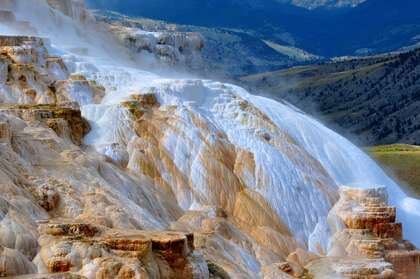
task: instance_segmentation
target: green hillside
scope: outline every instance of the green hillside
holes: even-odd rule
[[[368,151],[375,160],[392,176],[406,188],[408,192],[420,198],[420,147],[410,145],[399,144],[395,145],[391,145],[379,146],[368,148]]]

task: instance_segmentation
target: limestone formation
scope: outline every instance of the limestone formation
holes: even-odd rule
[[[201,50],[204,46],[203,39],[199,33],[189,32],[178,32],[166,30],[162,30],[155,32],[137,32],[137,28],[132,28],[138,24],[134,21],[126,23],[121,23],[117,21],[111,23],[108,27],[110,31],[130,52],[133,57],[140,56],[147,54],[151,55],[158,61],[165,65],[172,66],[184,67],[188,69],[198,69],[202,64]]]
[[[17,276],[13,276],[12,278],[17,279],[88,279],[84,276],[83,276],[69,272],[64,272],[66,273],[47,274],[34,274]]]
[[[344,187],[340,188],[340,199],[331,211],[329,219],[335,233],[332,239],[331,247],[328,258],[313,261],[306,267],[319,279],[326,275],[347,278],[354,278],[412,279],[420,277],[420,251],[416,250],[415,246],[403,239],[401,223],[396,223],[396,208],[387,205],[387,194],[385,188],[377,188],[359,189]]]
[[[10,127],[8,122],[0,122],[0,142],[5,143],[9,143],[11,139],[11,132]]]
[[[38,258],[38,269],[46,270],[50,273],[75,272],[88,277],[101,278],[144,278],[208,278],[207,264],[200,255],[194,252],[193,235],[171,231],[159,231],[117,230],[81,223],[77,221],[69,222],[65,220],[55,220],[40,224],[39,228],[41,249]]]
[[[29,36],[1,36],[0,41],[0,66],[1,64],[0,80],[4,83],[2,86],[3,93],[0,97],[0,101],[4,103],[37,104],[55,104],[63,106],[68,106],[76,102],[80,105],[92,103],[99,103],[102,99],[104,95],[104,87],[97,85],[94,81],[90,81],[80,74],[74,74],[70,75],[67,67],[62,58],[48,55],[46,43],[43,39]]]
[[[117,51],[106,53],[108,41],[89,33],[72,35],[79,40],[63,43],[52,36],[51,40],[25,35],[0,37],[0,276],[19,276],[23,278],[120,278],[218,279],[239,278],[320,278],[331,271],[332,275],[368,279],[406,279],[418,275],[418,253],[413,245],[403,239],[403,229],[394,207],[388,206],[384,189],[367,190],[343,189],[339,200],[337,172],[334,163],[350,156],[334,157],[339,146],[329,138],[339,137],[306,116],[282,104],[250,95],[236,86],[199,79],[166,79],[133,66],[118,55]],[[115,32],[128,32],[127,42],[137,53],[147,50],[170,63],[183,59],[183,53],[200,51],[203,43],[193,34],[141,34],[130,40],[135,34],[120,25]],[[93,26],[81,0],[50,0],[45,12],[59,22],[68,24],[78,33]],[[17,24],[12,0],[6,11],[0,12],[0,19]],[[321,138],[327,143],[320,152],[304,140]],[[335,203],[329,219],[332,233],[330,248],[327,214]],[[97,33],[109,30],[110,25],[95,25]],[[63,31],[50,23],[48,31]],[[23,6],[33,0],[20,1]]]
[[[87,80],[83,75],[70,75],[69,79],[57,81],[54,85],[56,89],[57,102],[61,104],[65,104],[77,100],[79,105],[82,105],[94,103],[100,103],[105,94],[105,90],[102,86],[98,86],[95,82]]]
[[[0,247],[0,277],[13,276],[24,274],[36,273],[36,268],[34,264],[28,260],[25,256],[18,251],[1,246]]]
[[[15,116],[29,122],[38,122],[51,129],[59,136],[70,139],[76,144],[80,145],[83,137],[89,130],[89,125],[86,120],[83,119],[79,110],[58,107],[54,105],[0,105],[0,113]]]

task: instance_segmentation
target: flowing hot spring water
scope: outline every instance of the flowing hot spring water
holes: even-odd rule
[[[129,151],[135,134],[131,117],[121,103],[135,91],[155,93],[162,110],[174,109],[170,113],[177,117],[176,129],[167,129],[160,144],[167,152],[181,174],[189,179],[190,188],[178,194],[179,185],[174,182],[174,174],[162,166],[163,179],[173,188],[180,206],[184,209],[199,209],[209,204],[206,196],[211,194],[212,186],[206,175],[206,163],[202,156],[204,143],[215,141],[215,134],[224,133],[230,145],[253,154],[255,162],[255,173],[245,176],[244,183],[247,187],[261,194],[286,224],[296,239],[308,244],[313,251],[317,243],[327,248],[330,235],[327,218],[337,187],[343,185],[359,187],[386,186],[390,197],[390,203],[398,208],[398,218],[404,223],[405,237],[419,246],[420,240],[417,235],[420,231],[420,201],[407,196],[395,182],[387,176],[375,162],[355,145],[306,114],[289,105],[251,94],[239,87],[229,84],[195,78],[170,78],[156,70],[150,71],[132,63],[105,34],[99,34],[88,28],[82,28],[78,22],[53,11],[41,0],[35,1],[18,1],[16,13],[19,18],[29,21],[38,31],[40,36],[48,38],[50,42],[49,52],[65,57],[69,69],[76,73],[81,73],[106,88],[106,95],[100,104],[95,104],[90,96],[76,90],[72,96],[80,104],[83,115],[91,124],[92,129],[85,139],[85,143],[94,147],[99,152],[115,158],[121,155],[111,148],[116,143]],[[200,124],[205,124],[208,133],[206,138],[199,136]],[[77,56],[73,49],[88,49],[87,54]],[[139,169],[134,160],[129,160],[128,168]],[[218,181],[222,187],[230,188],[229,181]],[[11,32],[7,27],[0,31],[6,33]]]

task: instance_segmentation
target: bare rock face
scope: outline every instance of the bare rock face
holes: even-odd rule
[[[316,279],[320,271],[332,270],[338,275],[367,279],[417,275],[417,252],[409,243],[403,241],[401,224],[397,223],[395,209],[388,206],[382,190],[368,191],[346,190],[330,216],[336,223],[333,249],[330,256],[322,258],[308,251],[309,236],[338,198],[335,182],[321,164],[265,113],[240,94],[236,94],[226,85],[214,85],[220,95],[198,97],[196,92],[208,88],[205,81],[194,80],[177,84],[166,84],[154,89],[149,87],[111,105],[113,111],[101,110],[109,105],[103,101],[106,88],[76,72],[78,59],[73,62],[49,54],[46,40],[28,36],[3,36],[0,42],[0,277],[26,274],[26,278],[219,278],[310,278],[312,272]],[[287,193],[290,179],[280,180],[282,185],[274,184],[271,170],[258,157],[260,151],[237,143],[219,122],[231,122],[252,131],[249,135],[264,150],[278,153],[277,159],[286,165],[276,175],[281,176],[290,171],[302,176],[292,193]],[[151,39],[152,53],[172,63],[190,51],[199,51],[203,45],[191,34],[157,34]],[[102,121],[113,122],[107,139],[91,145],[82,145],[83,138],[90,128],[82,116],[79,106],[83,106],[83,115],[96,114],[91,119],[92,129],[100,124],[92,119],[103,113],[106,117]],[[82,1],[50,1],[50,5],[79,21],[84,21]],[[112,93],[119,93],[119,84],[112,81],[132,72],[122,71],[123,75],[105,72],[98,63],[90,76],[104,83]],[[323,204],[315,211],[303,212],[309,200]],[[143,37],[130,42],[142,52]],[[212,103],[217,114],[202,111],[207,103]],[[177,94],[192,98],[179,104]],[[315,238],[315,245],[321,247],[322,237]],[[277,204],[283,199],[293,206]],[[115,123],[122,126],[113,131]],[[189,90],[177,90],[187,85]]]
[[[0,142],[5,143],[10,143],[11,137],[11,133],[10,126],[8,122],[0,122]]]
[[[55,131],[58,136],[67,137],[70,139],[76,144],[80,145],[83,137],[89,130],[89,125],[87,121],[83,119],[79,110],[58,107],[54,105],[0,105],[0,113],[16,116],[28,122],[38,122]]]
[[[263,274],[265,279],[290,279],[297,278],[288,274],[293,271],[292,270],[289,265],[284,263],[279,263],[281,264],[274,264],[264,267],[262,271]]]
[[[58,220],[39,225],[41,250],[38,257],[38,269],[46,270],[50,273],[75,272],[90,278],[164,278],[208,278],[208,271],[207,264],[201,256],[194,252],[193,240],[194,238],[192,234],[181,233],[173,231],[144,231],[128,230],[124,231],[95,226],[78,222],[66,223]]]
[[[365,279],[394,279],[396,274],[392,269],[392,265],[382,260],[373,260],[357,258],[326,257],[312,262],[307,266],[310,276],[313,276],[308,278],[319,278],[349,279],[347,278],[356,279],[362,278]]]
[[[127,48],[134,57],[137,55],[144,55],[152,57],[166,65],[171,66],[185,67],[189,69],[198,69],[202,64],[201,50],[204,46],[204,41],[199,33],[189,32],[176,32],[172,30],[166,30],[154,31],[146,30],[140,33],[138,28],[143,29],[135,21],[123,22],[111,22],[109,28],[110,32],[115,35],[118,41]]]
[[[13,276],[23,274],[36,273],[36,267],[33,263],[28,260],[26,256],[22,254],[18,251],[0,246],[0,277]]]
[[[83,105],[95,103],[100,103],[105,94],[105,89],[102,87],[97,85],[95,82],[87,80],[83,75],[70,75],[69,79],[57,81],[55,84],[56,90],[57,102],[63,104],[69,103],[77,99],[79,105]]]
[[[0,41],[0,76],[1,86],[3,93],[0,97],[0,101],[4,103],[35,104],[54,104],[66,106],[72,102],[76,102],[82,105],[92,103],[99,103],[104,95],[104,88],[80,75],[70,75],[68,70],[65,64],[61,58],[52,56],[48,54],[44,40],[39,38],[26,36],[1,36]]]
[[[396,208],[387,205],[387,194],[385,188],[358,189],[344,187],[340,188],[340,199],[331,211],[329,218],[332,227],[336,232],[332,240],[329,257],[311,262],[307,267],[317,278],[322,278],[323,274],[329,274],[338,278],[357,278],[412,279],[420,277],[420,251],[416,250],[415,246],[403,240],[402,227],[401,223],[396,223]]]
[[[4,104],[0,106],[1,112],[11,114],[30,122],[38,122],[55,131],[58,136],[71,139],[75,144],[80,144],[83,137],[89,130],[89,125],[82,117],[79,108],[79,104],[99,103],[104,95],[104,88],[80,75],[70,75],[62,59],[57,57],[49,56],[43,40],[35,37],[19,36],[1,36],[0,41],[0,76],[2,92],[0,100]],[[6,124],[2,124],[2,138],[7,141],[8,135]]]

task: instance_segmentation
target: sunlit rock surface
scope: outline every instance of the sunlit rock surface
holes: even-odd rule
[[[46,223],[40,224],[39,228],[41,249],[35,261],[38,265],[38,269],[47,273],[68,272],[73,271],[90,278],[209,278],[207,265],[202,256],[194,252],[193,235],[187,233],[155,231],[117,230],[77,222],[69,223],[64,220],[56,220]]]
[[[254,96],[234,85],[188,77],[170,77],[146,70],[140,59],[136,65],[127,50],[102,24],[90,20],[82,2],[64,1],[23,0],[10,2],[8,7],[15,19],[29,22],[39,37],[16,33],[0,35],[0,276],[24,275],[28,278],[294,278],[322,275],[325,270],[333,268],[336,274],[363,274],[364,270],[385,276],[418,276],[418,251],[404,237],[418,245],[419,224],[412,221],[420,216],[419,201],[409,198],[361,151],[346,140],[294,108],[265,98]],[[378,184],[386,186],[375,190],[338,190],[340,185],[367,187]],[[0,29],[3,34],[10,29]]]
[[[401,223],[396,223],[396,208],[387,205],[387,194],[385,188],[355,189],[344,187],[340,189],[340,199],[331,211],[329,218],[331,225],[336,232],[332,238],[329,257],[313,261],[307,267],[315,278],[409,278],[413,279],[420,277],[420,253],[413,244],[403,239]]]

